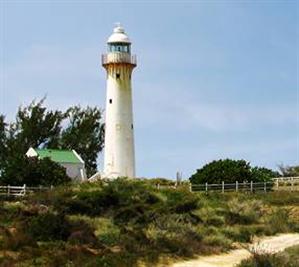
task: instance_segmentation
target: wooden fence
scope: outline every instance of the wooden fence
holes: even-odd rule
[[[53,186],[49,187],[37,186],[39,187],[29,187],[24,184],[23,186],[9,186],[11,185],[4,186],[0,186],[0,197],[1,195],[12,196],[21,196],[21,197],[34,192],[39,192],[43,191],[50,190],[54,187]]]
[[[299,177],[281,177],[277,178],[273,178],[270,182],[262,182],[256,183],[250,182],[246,182],[238,183],[240,182],[231,183],[211,184],[207,183],[203,184],[189,184],[189,190],[192,192],[223,192],[221,193],[228,192],[265,192],[277,190],[284,191],[282,190],[293,191],[299,191]],[[34,192],[38,192],[50,190],[54,187],[53,186],[47,187],[40,186],[34,187],[29,187],[24,184],[23,186],[9,186],[11,185],[4,186],[0,186],[0,195],[13,196],[21,196],[21,197]],[[181,187],[181,185],[174,184],[173,186],[167,185],[163,185],[157,184],[157,189],[170,188],[176,189],[177,187]]]
[[[237,181],[234,183],[226,183],[222,182],[221,184],[211,184],[207,183],[203,184],[190,184],[189,188],[191,192],[220,192],[224,193],[225,192],[234,192],[232,191],[239,192],[261,192],[261,191],[265,192],[269,191],[278,190],[299,191],[299,177],[281,177],[279,178],[274,178],[268,182],[259,182],[255,183],[251,181],[252,182],[244,182],[240,183]]]

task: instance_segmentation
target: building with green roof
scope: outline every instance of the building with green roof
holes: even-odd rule
[[[48,149],[44,149],[32,148],[32,147],[25,153],[29,157],[38,157],[39,159],[48,158],[64,167],[66,170],[67,175],[74,180],[78,181],[82,181],[86,179],[85,164],[84,162],[78,153],[74,150],[68,150]]]

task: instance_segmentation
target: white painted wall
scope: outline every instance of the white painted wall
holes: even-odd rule
[[[128,177],[132,178],[135,177],[135,164],[134,141],[133,110],[132,112],[132,96],[131,77],[132,71],[135,66],[134,64],[130,64],[131,55],[124,53],[113,52],[115,53],[109,53],[105,59],[106,63],[104,66],[107,72],[106,114],[105,127],[104,176],[105,178]],[[116,74],[120,74],[120,78],[116,78]]]
[[[84,164],[82,163],[58,163],[66,169],[66,174],[74,181],[80,182],[85,180],[86,178]],[[83,177],[82,175],[83,173]]]

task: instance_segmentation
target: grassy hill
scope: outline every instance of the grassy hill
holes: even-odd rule
[[[0,266],[135,266],[139,265],[148,266],[153,266],[159,261],[169,258],[175,259],[202,254],[210,254],[222,252],[237,247],[239,243],[250,242],[253,235],[271,235],[281,232],[299,231],[299,192],[278,192],[255,194],[239,194],[235,193],[206,195],[199,193],[190,193],[187,188],[157,190],[153,185],[153,181],[118,179],[107,184],[102,182],[61,187],[44,193],[37,194],[21,199],[2,199],[0,203]]]
[[[275,267],[279,266],[280,267],[298,267],[299,265],[299,245],[298,245],[288,248],[282,252],[276,253],[275,254],[269,253],[257,254],[259,253],[254,253],[252,257],[248,259],[242,261],[238,266],[239,267],[253,267],[260,266]]]

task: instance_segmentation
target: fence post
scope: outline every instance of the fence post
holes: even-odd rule
[[[279,179],[277,177],[276,181],[276,185],[278,191],[279,185]]]
[[[156,186],[158,191],[159,189],[160,191],[160,184],[158,182]]]
[[[24,195],[26,195],[26,184],[23,185]]]
[[[264,192],[268,191],[267,190],[266,186],[266,182],[264,182]]]
[[[294,177],[292,177],[291,180],[291,191],[295,190],[294,189]]]
[[[208,183],[206,181],[205,186],[206,195],[208,192]]]
[[[222,181],[222,193],[224,193],[224,187],[225,189],[224,185],[224,181]]]
[[[50,188],[50,190],[53,190],[53,185],[51,185]]]
[[[7,195],[10,196],[10,185],[8,185],[7,188]]]
[[[236,181],[236,192],[238,192],[238,181]]]
[[[192,183],[190,181],[189,185],[189,189],[191,193],[192,191]]]
[[[253,181],[251,181],[250,184],[250,190],[252,194],[253,192]]]

